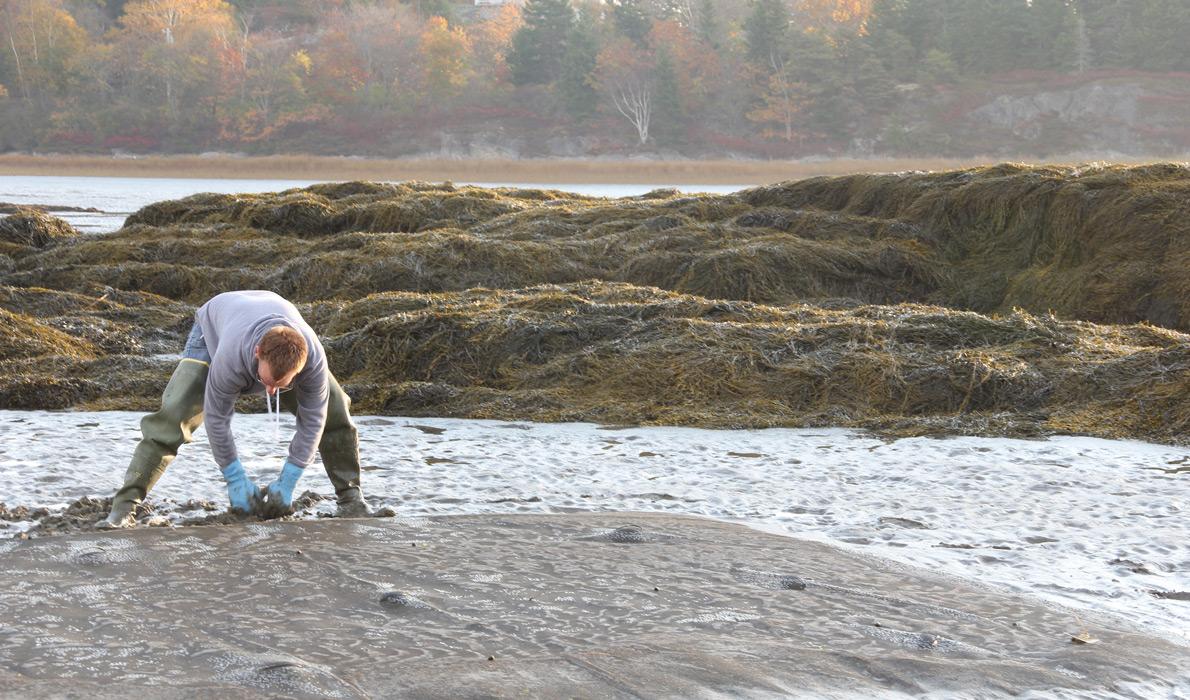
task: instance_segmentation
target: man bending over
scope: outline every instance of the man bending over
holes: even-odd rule
[[[292,303],[269,291],[238,291],[218,295],[199,308],[180,362],[163,393],[161,409],[141,420],[142,438],[134,452],[122,486],[115,495],[109,516],[96,525],[105,529],[135,525],[134,512],[177,454],[180,444],[192,442],[192,434],[205,420],[211,449],[226,481],[231,510],[273,516],[292,512],[294,487],[318,449],[336,493],[339,517],[368,516],[369,509],[361,494],[358,435],[349,415],[350,400],[327,368],[326,356],[317,336]],[[262,492],[247,476],[239,458],[230,426],[236,399],[244,393],[263,393],[272,411],[271,397],[296,416],[297,429],[280,475]]]

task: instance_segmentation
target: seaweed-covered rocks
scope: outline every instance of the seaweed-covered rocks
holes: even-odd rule
[[[24,248],[45,248],[54,243],[79,236],[76,229],[64,220],[33,208],[19,208],[9,215],[0,217],[0,253],[6,253]]]
[[[666,190],[616,200],[547,190],[459,187],[446,183],[331,183],[274,194],[202,195],[146,206],[114,234],[68,238],[15,237],[0,245],[1,407],[147,408],[156,401],[198,304],[223,290],[269,288],[297,301],[325,341],[334,371],[360,411],[389,414],[747,427],[833,425],[873,427],[897,434],[949,433],[1034,435],[1058,431],[1182,442],[1190,417],[1190,211],[1190,169],[1179,165],[1058,167],[1005,165],[961,171],[821,178],[754,188],[729,195],[686,195]]]

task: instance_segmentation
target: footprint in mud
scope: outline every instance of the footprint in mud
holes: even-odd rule
[[[1190,602],[1190,591],[1166,591],[1150,590],[1149,593],[1153,596],[1160,599],[1182,601],[1186,601]]]
[[[731,574],[737,581],[766,588],[780,590],[805,590],[808,584],[806,580],[796,575],[767,572],[747,568],[735,564],[731,569]]]
[[[859,630],[870,637],[912,650],[960,655],[971,657],[984,657],[993,655],[988,650],[956,640],[930,633],[905,631],[875,626],[857,626]]]
[[[891,516],[883,516],[878,518],[878,522],[883,525],[891,525],[911,529],[930,529],[930,526],[925,523],[911,519]]]
[[[421,431],[422,433],[434,435],[440,435],[446,432],[446,429],[432,426],[418,425],[408,425],[408,427]]]
[[[811,585],[825,595],[840,595],[858,598],[868,603],[878,603],[902,611],[911,613],[919,619],[940,617],[981,624],[992,625],[992,621],[973,613],[961,610],[889,595],[881,593],[820,582],[812,582]]]
[[[1042,544],[1058,542],[1059,540],[1051,537],[1036,535],[1038,536],[1027,536],[1023,538],[1023,541],[1029,544]]]
[[[379,602],[382,607],[392,610],[407,609],[421,609],[425,610],[434,609],[429,605],[415,596],[397,591],[390,591],[380,595]]]
[[[1157,575],[1150,566],[1145,563],[1123,558],[1115,558],[1108,562],[1108,564],[1125,568],[1132,573],[1144,575]]]
[[[221,678],[253,689],[266,691],[271,694],[345,698],[365,695],[356,686],[338,677],[326,667],[306,662],[294,657],[233,654],[219,657],[213,661],[222,667]]]
[[[672,539],[672,536],[652,533],[646,531],[639,526],[630,524],[616,528],[607,532],[592,536],[580,538],[585,541],[598,541],[622,544],[629,544],[652,543]]]

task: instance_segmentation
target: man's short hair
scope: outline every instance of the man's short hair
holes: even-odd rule
[[[266,361],[269,365],[275,378],[280,378],[292,371],[303,367],[307,358],[307,345],[305,339],[300,332],[293,328],[286,326],[278,326],[266,331],[259,345],[259,358]]]

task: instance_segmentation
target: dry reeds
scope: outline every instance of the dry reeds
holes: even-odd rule
[[[296,155],[243,157],[234,155],[113,157],[107,156],[1,154],[0,174],[57,176],[70,175],[136,177],[294,179],[307,180],[443,180],[500,183],[599,183],[738,184],[742,185],[821,176],[837,176],[860,172],[888,172],[955,169],[976,166],[987,159],[846,159],[799,161],[767,160],[519,159],[469,159],[441,158],[374,159]]]

